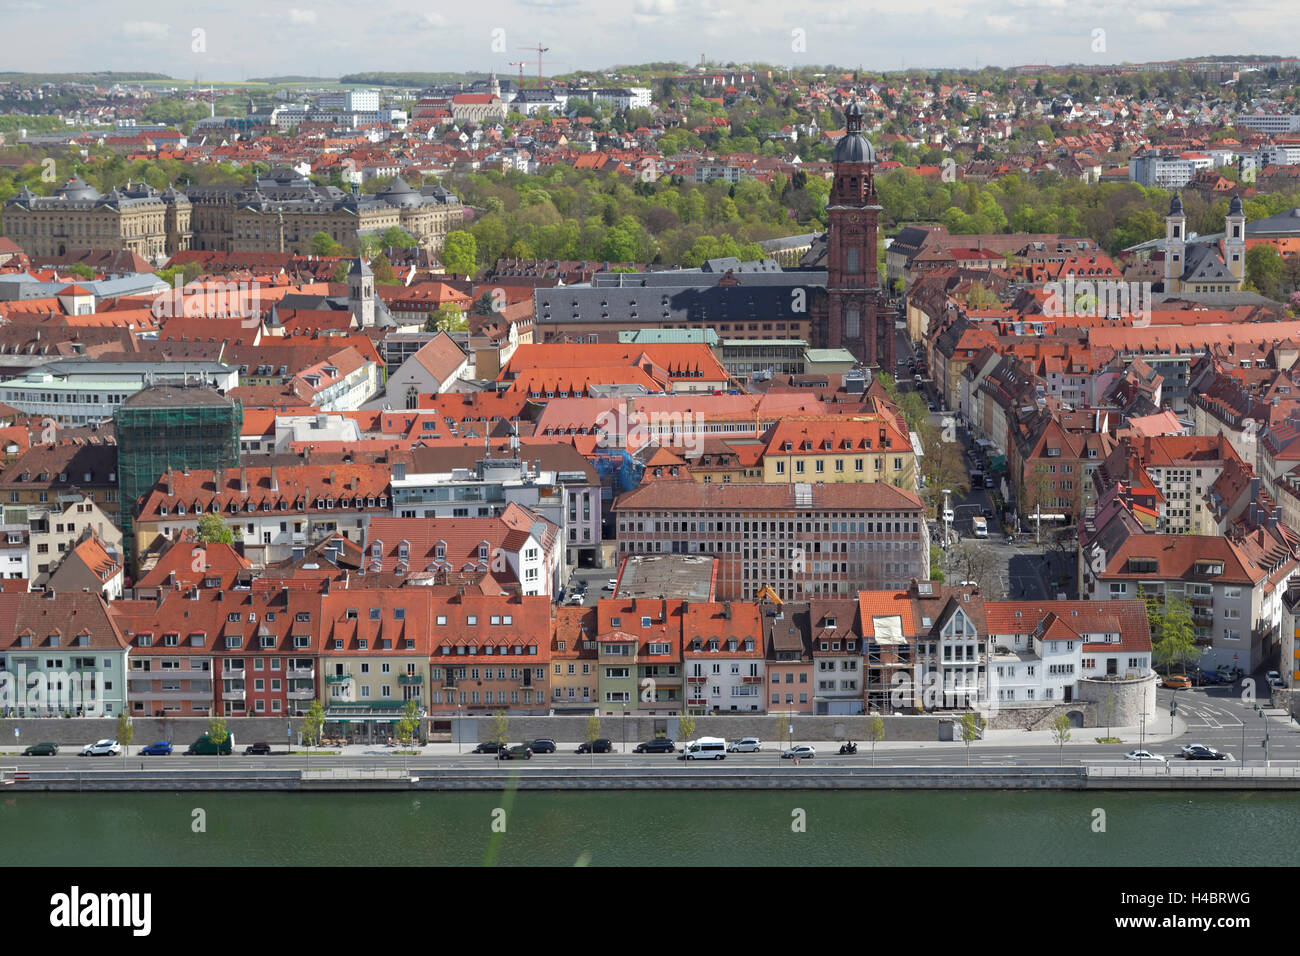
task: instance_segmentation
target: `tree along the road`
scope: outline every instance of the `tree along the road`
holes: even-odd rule
[[[881,714],[873,714],[868,721],[867,730],[867,734],[872,746],[872,766],[875,767],[875,760],[876,744],[884,739],[885,733],[885,726]]]
[[[1053,740],[1057,744],[1062,760],[1063,758],[1063,747],[1065,743],[1069,742],[1071,735],[1070,730],[1071,724],[1068,715],[1064,714],[1059,714],[1054,720],[1052,726]]]
[[[123,712],[117,717],[116,728],[117,738],[123,749],[124,763],[128,754],[130,744],[133,737],[133,722],[129,714]]]
[[[493,714],[489,728],[489,739],[504,748],[508,744],[509,726],[509,718],[505,711],[498,711]]]
[[[313,700],[300,726],[300,732],[304,741],[309,747],[317,743],[322,732],[325,720],[324,710],[319,700]]]
[[[1190,605],[1184,596],[1166,594],[1163,605],[1157,596],[1139,592],[1146,606],[1152,637],[1153,658],[1158,666],[1166,668],[1177,661],[1180,670],[1186,670],[1186,661],[1196,653],[1196,636]]]
[[[970,744],[981,737],[981,727],[978,715],[973,712],[962,714],[959,722],[962,740],[966,748],[968,767],[970,764]]]

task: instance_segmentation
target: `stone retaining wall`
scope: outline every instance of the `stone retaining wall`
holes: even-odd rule
[[[116,718],[50,718],[6,718],[0,721],[0,747],[9,749],[15,746],[24,748],[37,743],[50,742],[65,746],[84,746],[100,739],[117,737]],[[188,746],[208,731],[209,719],[200,717],[163,719],[138,717],[133,720],[132,748],[166,739],[177,746]],[[293,724],[295,743],[301,718],[271,717],[231,718],[225,718],[227,728],[239,746],[263,740],[274,747],[282,747],[286,742],[286,725]],[[14,728],[19,730],[18,738],[14,736]]]
[[[719,737],[731,741],[748,736],[757,736],[770,747],[780,743],[822,743],[853,740],[861,744],[868,744],[867,728],[870,717],[863,715],[788,715],[738,715],[696,716],[690,739],[708,736]],[[509,719],[507,734],[511,742],[547,738],[566,743],[587,740],[587,716],[516,716]],[[661,731],[678,742],[687,739],[680,730],[680,717],[602,716],[599,735],[619,744],[626,740],[628,745],[652,739]],[[931,715],[909,716],[881,716],[885,726],[884,741],[939,741],[940,717]],[[460,718],[460,740],[467,743],[483,742],[491,739],[492,717]]]

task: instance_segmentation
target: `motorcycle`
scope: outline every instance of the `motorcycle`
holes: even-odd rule
[[[852,755],[857,753],[857,748],[856,744],[850,743],[840,745],[839,752],[842,755]]]

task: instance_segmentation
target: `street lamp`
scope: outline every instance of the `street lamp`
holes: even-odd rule
[[[291,722],[287,722],[286,727],[286,755],[291,754],[292,742],[292,726]]]
[[[456,712],[456,718],[455,735],[457,739],[458,750],[458,754],[461,754],[461,706],[458,702]]]
[[[622,712],[622,721],[621,719],[622,729],[623,745],[622,752],[626,755],[626,708],[627,704],[626,700],[621,702]]]

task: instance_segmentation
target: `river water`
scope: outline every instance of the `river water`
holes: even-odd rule
[[[0,799],[0,865],[188,866],[266,865],[558,865],[635,866],[746,865],[1092,865],[1287,865],[1300,858],[1299,795],[1272,793],[1175,793],[975,791],[772,791],[534,792],[495,793],[200,793],[4,794]]]

